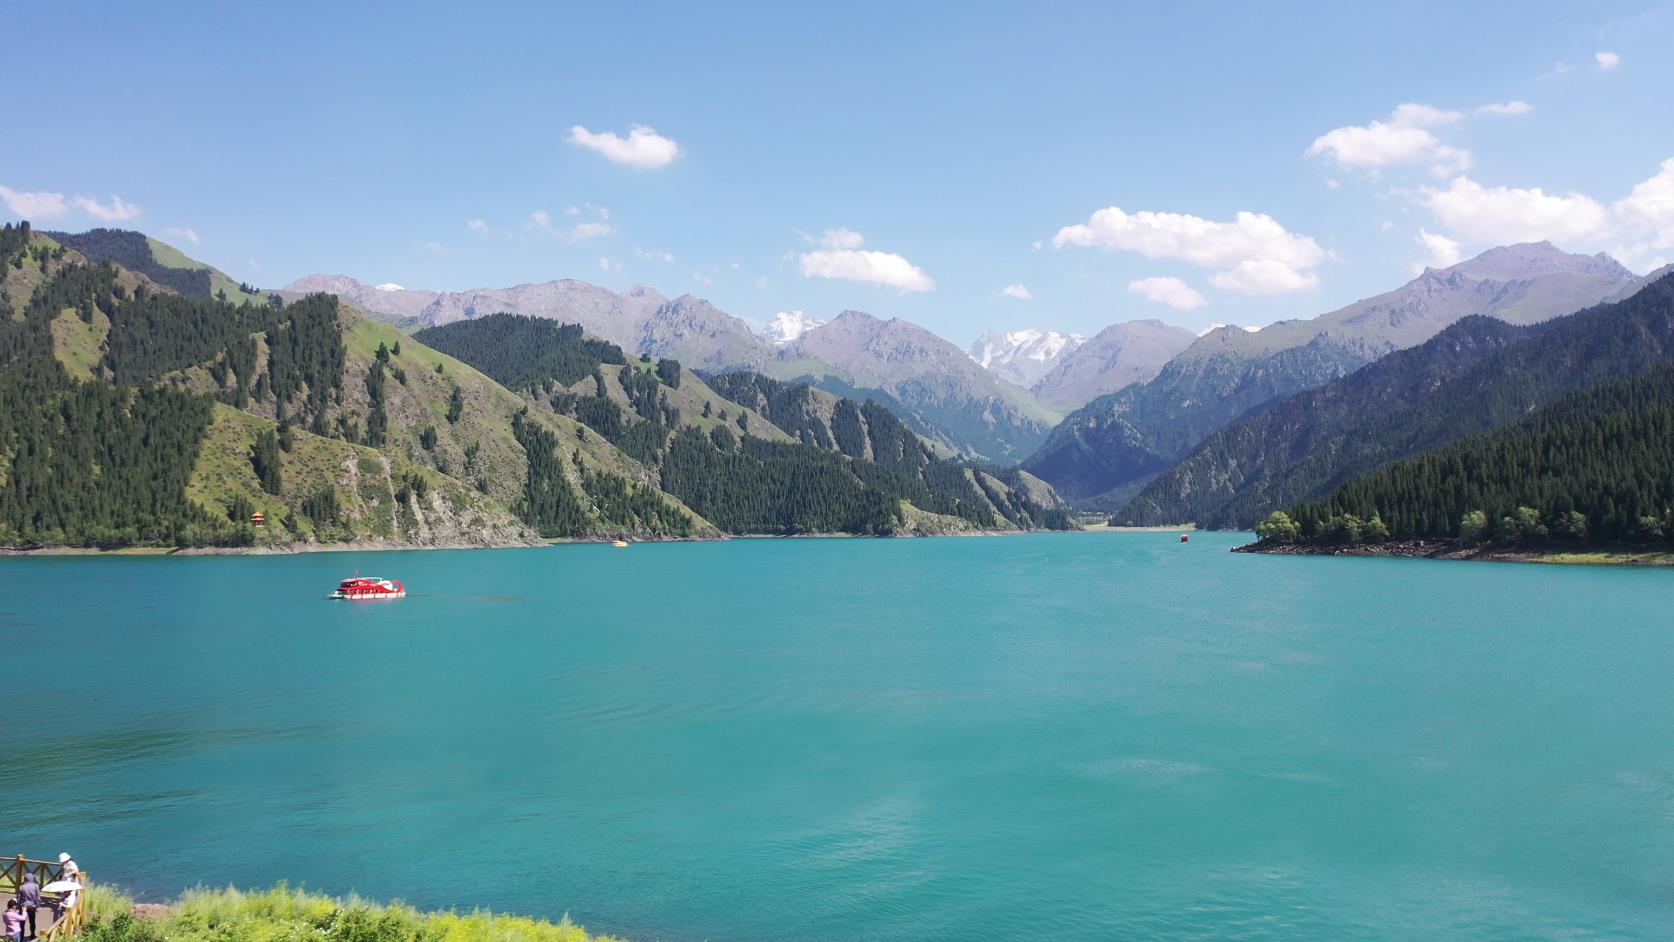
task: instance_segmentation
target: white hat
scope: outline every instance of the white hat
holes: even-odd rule
[[[60,864],[69,862],[71,860],[71,856],[67,853],[60,853],[58,860]]]

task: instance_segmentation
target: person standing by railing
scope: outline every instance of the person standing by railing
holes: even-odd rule
[[[18,890],[18,897],[27,918],[28,938],[32,939],[38,936],[37,919],[37,911],[42,905],[41,891],[37,876],[32,870],[25,869]]]

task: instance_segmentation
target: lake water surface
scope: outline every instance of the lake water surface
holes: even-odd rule
[[[483,907],[558,916],[641,940],[1202,939],[1667,939],[1674,922],[1674,572],[1401,560],[1260,557],[1226,553],[1237,535],[1068,534],[984,539],[738,541],[704,544],[226,558],[0,558],[0,659],[8,679],[0,738],[0,854],[71,852],[98,877],[159,898],[196,884],[293,884],[441,907]],[[356,569],[407,581],[410,598],[380,603],[327,602],[325,593]]]

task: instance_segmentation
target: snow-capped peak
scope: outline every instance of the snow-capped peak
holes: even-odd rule
[[[984,368],[992,368],[997,363],[1008,363],[1021,359],[1033,360],[1044,363],[1052,361],[1085,342],[1085,337],[1079,334],[1037,329],[1026,329],[1010,332],[988,332],[977,339],[968,352]]]
[[[762,331],[762,336],[777,346],[789,344],[805,333],[823,325],[825,321],[810,317],[800,309],[776,314]]]
[[[386,292],[400,291],[405,290],[404,287],[396,283],[390,282],[376,285],[375,290]]]

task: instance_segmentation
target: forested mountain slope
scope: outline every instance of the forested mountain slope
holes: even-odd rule
[[[522,402],[475,371],[393,332],[356,316],[327,295],[280,306],[190,299],[110,263],[98,265],[42,236],[6,228],[3,291],[16,316],[0,321],[0,470],[6,485],[0,507],[0,542],[10,545],[292,545],[349,541],[385,541],[399,545],[533,541],[540,526],[541,498],[579,506],[566,535],[702,532],[708,525],[653,488],[634,484],[660,505],[647,519],[615,497],[619,484],[644,469],[572,420],[549,416],[517,428]],[[578,473],[568,494],[530,492],[526,470],[537,433],[551,437],[551,452],[585,453],[602,499],[592,497]],[[265,527],[251,525],[256,510],[266,517]]]
[[[806,332],[777,350],[777,358],[764,369],[775,378],[810,384],[847,397],[877,399],[899,414],[914,430],[965,455],[1010,464],[1036,448],[1060,416],[1040,404],[1028,392],[993,375],[956,346],[921,327],[899,319],[882,319],[859,311],[845,311],[831,321]]]
[[[1325,384],[1395,350],[1420,343],[1469,314],[1489,315],[1517,324],[1530,324],[1570,313],[1613,296],[1638,280],[1609,257],[1570,255],[1543,243],[1497,248],[1445,270],[1429,270],[1401,288],[1313,319],[1280,322],[1253,333],[1227,327],[1204,336],[1167,364],[1155,379],[1095,400],[1066,418],[1024,466],[1072,497],[1091,497],[1165,469],[1215,431],[1288,395]]]
[[[969,482],[997,516],[1024,527],[1062,528],[1068,525],[1065,505],[1049,485],[1021,470],[953,460],[918,435],[893,412],[873,400],[859,402],[799,383],[788,383],[754,373],[740,372],[711,376],[710,384],[729,400],[758,411],[798,441],[870,461],[925,483],[940,481],[948,488],[961,488],[960,477]]]
[[[1620,377],[1638,374],[1674,359],[1674,276],[1665,276],[1624,299],[1534,327],[1516,328],[1480,319],[1464,322],[1425,346],[1398,355],[1228,429],[1213,438],[1173,471],[1154,482],[1117,520],[1151,520],[1201,510],[1203,526],[1250,526],[1271,510],[1325,494],[1340,483],[1376,467],[1515,420],[1555,397]]]
[[[1313,495],[1289,491],[1320,484],[1285,476],[1288,468],[1316,453],[1333,449],[1335,440],[1349,431],[1415,402],[1494,352],[1540,331],[1540,326],[1518,327],[1490,318],[1471,315],[1420,346],[1399,351],[1318,388],[1302,392],[1213,433],[1183,459],[1162,473],[1111,519],[1119,525],[1148,526],[1193,523],[1209,529],[1248,528],[1269,511]]]
[[[815,423],[785,407],[786,397],[745,397],[734,380],[718,377],[736,398],[727,398],[672,359],[631,358],[615,345],[587,337],[578,326],[502,313],[420,331],[415,337],[466,359],[518,389],[535,406],[579,421],[657,473],[662,486],[724,529],[734,532],[796,533],[826,530],[873,533],[1066,526],[1067,520],[1048,494],[1016,488],[971,469],[937,459],[898,419],[876,404],[861,406],[829,396],[836,425]],[[788,430],[757,410],[772,407]]]
[[[1029,392],[993,376],[949,342],[911,323],[848,311],[830,322],[802,320],[795,336],[779,337],[783,344],[754,333],[744,321],[691,294],[671,299],[642,284],[619,293],[575,278],[455,292],[420,291],[396,285],[368,285],[342,275],[312,275],[293,282],[282,293],[291,298],[307,291],[341,291],[376,317],[404,328],[440,327],[504,312],[580,325],[587,333],[621,347],[628,355],[677,360],[687,367],[707,373],[747,370],[817,385],[837,394],[877,400],[906,420],[916,431],[958,453],[1011,463],[1036,448],[1061,415],[1040,405]]]
[[[1506,427],[1390,464],[1350,481],[1323,498],[1292,509],[1288,517],[1297,524],[1296,536],[1305,541],[1361,542],[1417,538],[1481,541],[1667,542],[1674,538],[1674,365],[1665,364],[1647,372],[1565,395]]]
[[[255,286],[239,282],[214,267],[190,258],[175,247],[135,231],[99,228],[80,233],[52,232],[47,235],[96,264],[107,261],[143,276],[155,283],[192,298],[207,300],[213,299],[234,303],[265,300]]]

